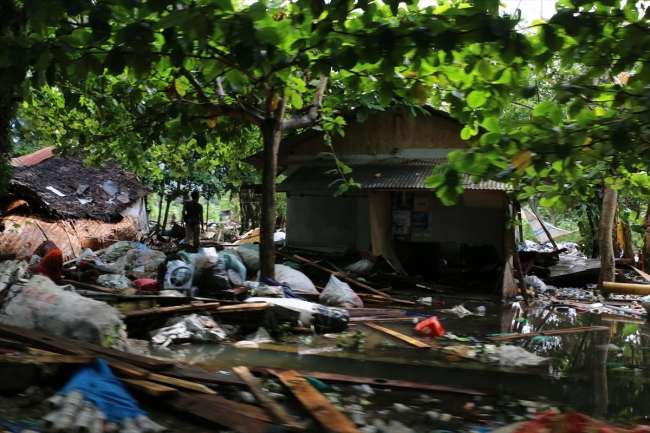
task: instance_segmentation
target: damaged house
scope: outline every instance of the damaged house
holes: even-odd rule
[[[444,164],[450,150],[469,148],[469,142],[460,138],[461,125],[444,112],[429,109],[429,115],[410,116],[402,113],[392,114],[387,111],[372,115],[363,124],[351,119],[345,129],[345,136],[332,136],[332,146],[337,157],[353,170],[347,177],[360,185],[335,198],[339,177],[334,158],[321,154],[332,150],[325,144],[323,132],[311,130],[285,140],[281,145],[279,153],[279,171],[287,177],[276,189],[287,194],[287,247],[324,253],[344,254],[354,252],[369,251],[386,259],[396,270],[453,287],[474,287],[481,292],[493,291],[502,283],[504,293],[512,294],[515,288],[512,278],[512,248],[508,240],[512,234],[506,231],[506,215],[511,209],[506,196],[506,185],[491,181],[475,183],[466,175],[464,179],[464,194],[455,206],[444,206],[424,182],[437,165]],[[261,166],[262,153],[247,159],[255,166]]]
[[[139,182],[133,174],[125,171],[110,163],[106,163],[99,167],[89,167],[79,158],[66,158],[52,154],[54,147],[48,147],[31,154],[12,159],[11,163],[14,169],[14,175],[9,193],[0,203],[5,231],[0,234],[0,253],[30,254],[46,239],[55,242],[63,252],[64,260],[69,260],[79,255],[84,248],[99,250],[118,240],[138,240],[148,229],[148,220],[146,208],[146,196],[151,190]]]

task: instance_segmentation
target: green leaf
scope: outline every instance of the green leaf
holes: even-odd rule
[[[104,65],[110,74],[115,75],[120,75],[123,73],[126,66],[126,60],[124,55],[119,48],[116,47],[111,50],[106,57]]]
[[[301,95],[296,92],[292,92],[291,95],[291,101],[294,108],[299,109],[297,110],[302,109],[303,105],[303,101]]]
[[[248,9],[248,16],[254,21],[260,21],[267,17],[267,8],[265,4],[261,2],[256,2],[251,5]]]
[[[487,101],[487,94],[483,91],[475,90],[470,92],[467,98],[467,103],[469,107],[474,109],[479,108],[484,105]]]
[[[498,133],[502,132],[502,130],[500,122],[498,118],[496,117],[489,117],[485,119],[481,125],[482,126],[488,131],[490,132],[494,132]]]
[[[491,80],[492,74],[492,68],[489,62],[489,61],[485,60],[485,59],[478,62],[478,66],[477,68],[481,76],[487,81]]]

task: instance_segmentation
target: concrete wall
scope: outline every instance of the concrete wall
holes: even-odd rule
[[[346,194],[346,198],[333,196],[331,191],[316,192],[315,191],[291,193],[288,198],[287,211],[287,245],[291,247],[313,249],[327,251],[355,250],[360,251],[368,250],[370,246],[369,201],[366,192],[357,191]]]
[[[319,249],[331,251],[347,249],[361,251],[368,250],[370,245],[369,201],[366,191],[351,191],[346,198],[333,196],[331,191],[316,192],[310,191],[291,193],[288,198],[287,219],[287,246],[298,248],[323,247]],[[504,224],[503,191],[468,191],[458,204],[450,207],[442,205],[433,192],[429,194],[430,228],[427,236],[412,236],[409,241],[414,242],[441,243],[441,254],[451,255],[460,250],[460,245],[464,243],[470,246],[493,245],[498,254],[502,255],[503,248]]]

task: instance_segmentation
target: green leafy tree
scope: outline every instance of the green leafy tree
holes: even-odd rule
[[[521,67],[523,52],[531,49],[525,37],[515,32],[516,17],[500,16],[497,0],[455,1],[421,9],[414,0],[381,3],[343,0],[302,0],[284,3],[258,2],[236,10],[228,0],[91,1],[28,0],[23,5],[30,31],[10,38],[0,54],[3,63],[31,66],[28,86],[39,87],[46,84],[75,88],[66,99],[88,94],[105,96],[92,98],[97,107],[97,116],[111,104],[124,107],[134,117],[133,130],[143,136],[148,128],[162,135],[161,150],[176,145],[188,152],[211,141],[206,136],[211,129],[219,136],[247,124],[260,130],[264,152],[261,234],[261,267],[264,275],[274,276],[273,236],[276,204],[275,181],[279,143],[285,133],[318,125],[325,130],[342,133],[345,121],[334,108],[374,91],[382,108],[395,98],[420,104],[441,102],[444,90],[474,107],[485,106],[492,81],[507,88]],[[119,154],[131,157],[143,152],[133,141],[124,141],[129,148],[122,148],[118,139],[112,147],[86,138],[84,146],[104,158]],[[477,73],[486,81],[468,93],[451,92],[459,87],[465,88]],[[458,82],[460,68],[471,72],[469,82]],[[9,55],[9,47],[20,56]]]

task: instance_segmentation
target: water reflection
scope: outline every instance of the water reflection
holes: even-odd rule
[[[612,421],[639,422],[650,403],[650,393],[644,392],[650,377],[647,373],[650,326],[642,320],[616,315],[581,313],[572,308],[567,309],[550,306],[527,308],[517,305],[507,309],[488,304],[486,316],[467,316],[462,319],[436,311],[447,306],[427,309],[429,313],[438,315],[445,330],[460,337],[462,341],[428,340],[437,346],[431,350],[416,349],[403,342],[359,324],[353,328],[366,332],[366,345],[363,351],[337,347],[339,341],[318,336],[309,345],[296,343],[267,345],[260,349],[238,349],[224,345],[193,345],[177,347],[170,351],[155,354],[183,360],[212,369],[220,369],[234,365],[277,367],[432,383],[461,387],[495,389],[503,393],[511,393],[520,398],[545,398],[565,404],[567,408]],[[607,326],[609,331],[577,333],[508,341],[548,360],[542,367],[524,369],[505,366],[483,364],[478,361],[451,357],[439,349],[448,345],[480,345],[488,334],[526,333],[589,326]],[[411,336],[413,324],[384,322],[383,326]]]

